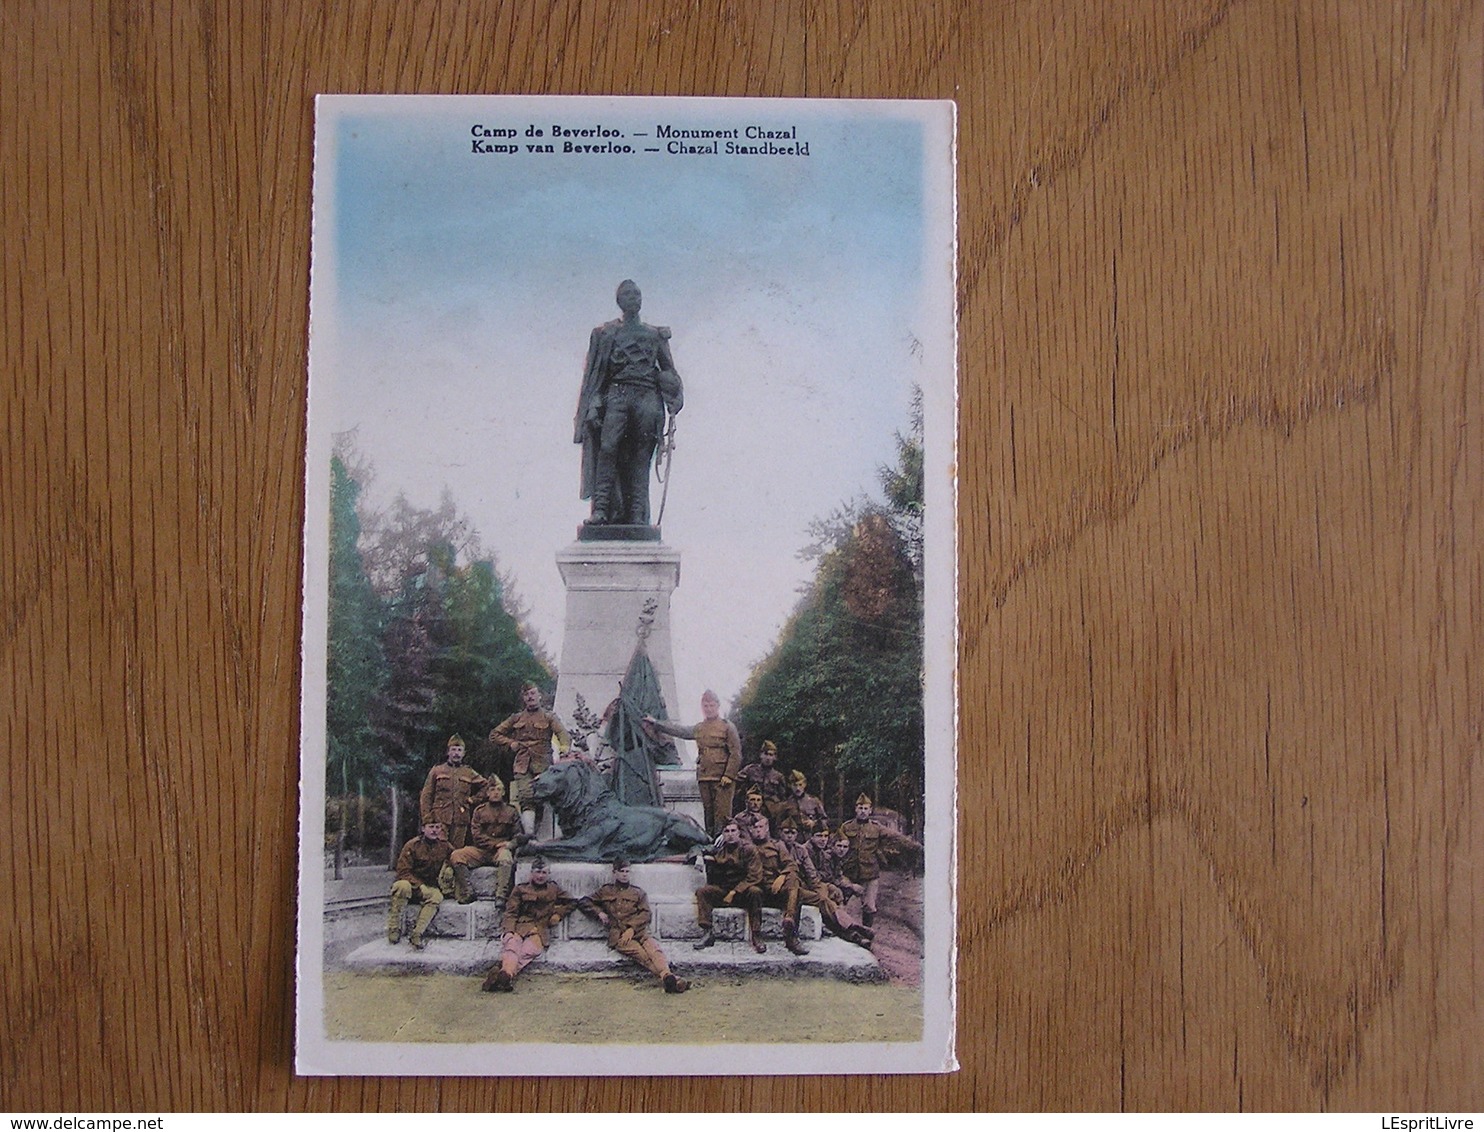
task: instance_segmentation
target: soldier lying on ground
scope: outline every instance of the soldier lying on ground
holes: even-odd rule
[[[419,836],[408,841],[401,850],[396,865],[396,879],[391,887],[391,896],[387,925],[388,943],[397,944],[401,937],[401,915],[408,901],[417,895],[422,905],[410,938],[412,948],[420,950],[424,949],[423,933],[436,914],[443,897],[439,884],[439,877],[450,856],[451,850],[440,822],[426,822]]]
[[[688,981],[673,974],[663,952],[650,934],[651,912],[645,890],[631,883],[630,861],[619,857],[612,864],[612,881],[578,903],[579,908],[598,919],[608,932],[607,941],[609,946],[656,976],[662,983],[666,993],[679,994],[689,989]]]

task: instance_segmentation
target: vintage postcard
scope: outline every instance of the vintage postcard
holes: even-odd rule
[[[951,103],[586,97],[320,96],[316,120],[304,609],[297,1065],[300,1074],[534,1075],[943,1072],[955,1069],[955,512],[954,109]]]

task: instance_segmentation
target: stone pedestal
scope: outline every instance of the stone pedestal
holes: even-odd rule
[[[670,595],[680,582],[680,555],[677,550],[657,542],[576,542],[558,552],[556,561],[567,591],[566,614],[554,711],[570,726],[579,694],[594,715],[599,715],[616,696],[639,638],[637,633],[647,601],[655,602],[646,647],[669,712],[678,713],[670,623]]]
[[[557,563],[568,595],[554,711],[569,727],[573,725],[579,696],[594,716],[599,716],[616,696],[638,641],[641,618],[647,626],[646,650],[657,676],[667,711],[672,718],[686,717],[677,700],[669,600],[680,579],[680,552],[658,541],[577,541],[557,553]],[[689,817],[704,827],[704,818],[694,777],[695,755],[692,743],[675,740],[683,766],[659,769],[664,806]]]

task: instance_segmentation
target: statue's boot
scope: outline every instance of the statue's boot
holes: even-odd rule
[[[807,955],[810,950],[799,941],[797,934],[797,927],[794,921],[785,919],[783,923],[783,931],[786,950],[797,956]]]
[[[452,865],[454,895],[458,903],[462,905],[472,903],[474,899],[471,889],[471,875],[469,867],[463,864]]]
[[[420,909],[411,937],[411,943],[414,948],[420,950],[425,946],[423,938],[425,930],[437,913],[438,905],[434,903],[424,902]]]
[[[393,892],[391,899],[387,921],[387,939],[389,943],[396,944],[400,942],[401,936],[401,916],[408,899],[404,894]]]

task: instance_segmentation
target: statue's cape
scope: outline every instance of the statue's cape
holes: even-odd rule
[[[652,740],[641,724],[645,717],[668,718],[657,675],[641,640],[636,647],[624,679],[618,705],[610,720],[606,740],[616,754],[612,772],[612,790],[621,802],[631,805],[662,805],[662,800],[656,770],[656,765],[678,765],[679,759],[672,742]]]

